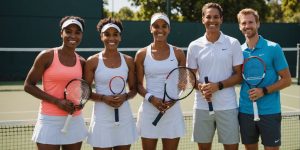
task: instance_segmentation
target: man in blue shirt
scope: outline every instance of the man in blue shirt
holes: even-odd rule
[[[281,120],[280,97],[279,91],[284,88],[288,87],[291,83],[291,77],[287,62],[281,47],[276,43],[267,40],[258,34],[258,29],[260,26],[259,16],[256,10],[247,8],[240,11],[237,16],[240,30],[245,37],[246,41],[242,46],[244,59],[245,59],[251,56],[256,56],[261,58],[266,64],[266,74],[264,80],[259,86],[260,87],[250,89],[244,81],[242,84],[240,94],[239,119],[242,142],[245,146],[247,150],[258,150],[258,142],[259,136],[261,136],[262,142],[266,150],[278,150],[281,143]],[[256,122],[253,119],[253,101],[256,101],[258,106],[258,112],[261,120]]]

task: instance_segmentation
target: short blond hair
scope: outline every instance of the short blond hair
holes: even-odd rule
[[[251,14],[255,17],[255,21],[258,22],[259,22],[259,15],[257,11],[251,8],[244,8],[246,9],[242,9],[237,15],[238,22],[240,23],[240,19],[242,15],[250,15],[248,14],[252,15]]]

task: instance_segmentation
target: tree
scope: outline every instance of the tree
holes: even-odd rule
[[[282,22],[283,20],[283,13],[281,9],[281,4],[277,1],[279,0],[271,0],[273,1],[269,1],[267,5],[268,5],[269,9],[269,12],[267,16],[266,22],[275,23]]]
[[[262,23],[266,20],[266,18],[268,11],[268,7],[266,4],[265,0],[242,0],[244,1],[236,0],[214,0],[213,2],[219,3],[223,7],[224,15],[224,22],[237,22],[236,15],[241,9],[250,7],[258,11],[260,15]],[[170,0],[171,14],[170,16],[171,20],[182,21],[199,21],[201,17],[202,6],[206,3],[211,2],[211,0]],[[140,6],[140,10],[136,13],[140,20],[149,20],[152,14],[156,12],[166,12],[166,0],[129,0],[132,4],[136,6]]]
[[[119,18],[121,20],[134,20],[136,19],[135,16],[134,12],[128,7],[122,7],[119,11],[119,12],[114,15],[115,18]]]
[[[283,11],[283,21],[289,23],[295,23],[300,22],[300,5],[298,1],[299,0],[282,0],[281,10]]]

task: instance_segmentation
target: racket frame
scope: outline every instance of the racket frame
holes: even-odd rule
[[[253,87],[256,88],[263,82],[265,76],[266,70],[266,65],[265,63],[260,57],[256,56],[251,56],[247,58],[244,61],[242,68],[242,76],[247,85],[251,90]],[[245,64],[251,59],[255,59],[259,60],[264,67],[264,72],[261,79],[260,80],[257,84],[252,84],[247,81],[245,76],[244,73],[245,67],[244,69],[244,64]],[[257,103],[258,102],[254,101],[253,102],[254,121],[260,121],[260,117],[259,116]]]
[[[166,78],[164,85],[164,95],[162,101],[165,102],[166,95],[169,99],[170,99],[170,101],[174,102],[174,103],[180,100],[182,100],[189,96],[193,91],[196,85],[196,76],[194,72],[190,68],[183,66],[177,66],[179,67],[175,68],[169,72],[169,73]],[[194,83],[192,90],[185,96],[181,98],[175,99],[168,95],[167,91],[166,90],[167,85],[167,81],[169,77],[175,70],[180,69],[182,68],[187,69],[188,69],[194,79],[195,82]],[[165,111],[162,112],[159,112],[159,113],[155,119],[152,123],[154,126],[157,126],[157,124],[162,117],[164,115]]]
[[[74,81],[80,81],[82,83],[86,84],[88,88],[89,92],[89,96],[88,96],[89,98],[92,92],[92,90],[88,83],[84,80],[82,79],[76,78],[71,80],[70,80],[65,87],[64,92],[64,99],[67,100],[67,87]],[[74,112],[70,112],[72,113],[69,113],[65,121],[63,128],[61,130],[62,133],[66,134],[68,130],[69,125],[71,121],[72,116]],[[88,99],[83,103],[82,104],[82,100],[81,98],[79,105],[77,105],[77,109],[78,107],[82,109],[85,105],[87,103]],[[75,107],[76,109],[76,106]]]
[[[124,91],[126,84],[125,79],[121,76],[114,76],[114,77],[110,79],[109,86],[109,88],[112,94],[113,93],[115,95],[120,94]],[[123,87],[121,91],[117,93],[113,91],[112,87],[111,85],[113,80],[115,79],[118,78],[122,79],[123,83]],[[114,124],[115,126],[119,126],[120,125],[119,118],[119,110],[118,108],[114,108],[115,120]]]

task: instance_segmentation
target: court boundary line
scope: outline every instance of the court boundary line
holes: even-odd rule
[[[292,110],[298,112],[296,111],[300,111],[300,109],[298,109],[294,107],[287,106],[283,105],[280,106],[283,108],[284,108]],[[281,112],[284,113],[286,112]]]
[[[295,98],[300,101],[300,97],[299,96],[289,95],[291,94],[286,94],[281,92],[280,94],[286,96],[286,97],[290,97]]]

